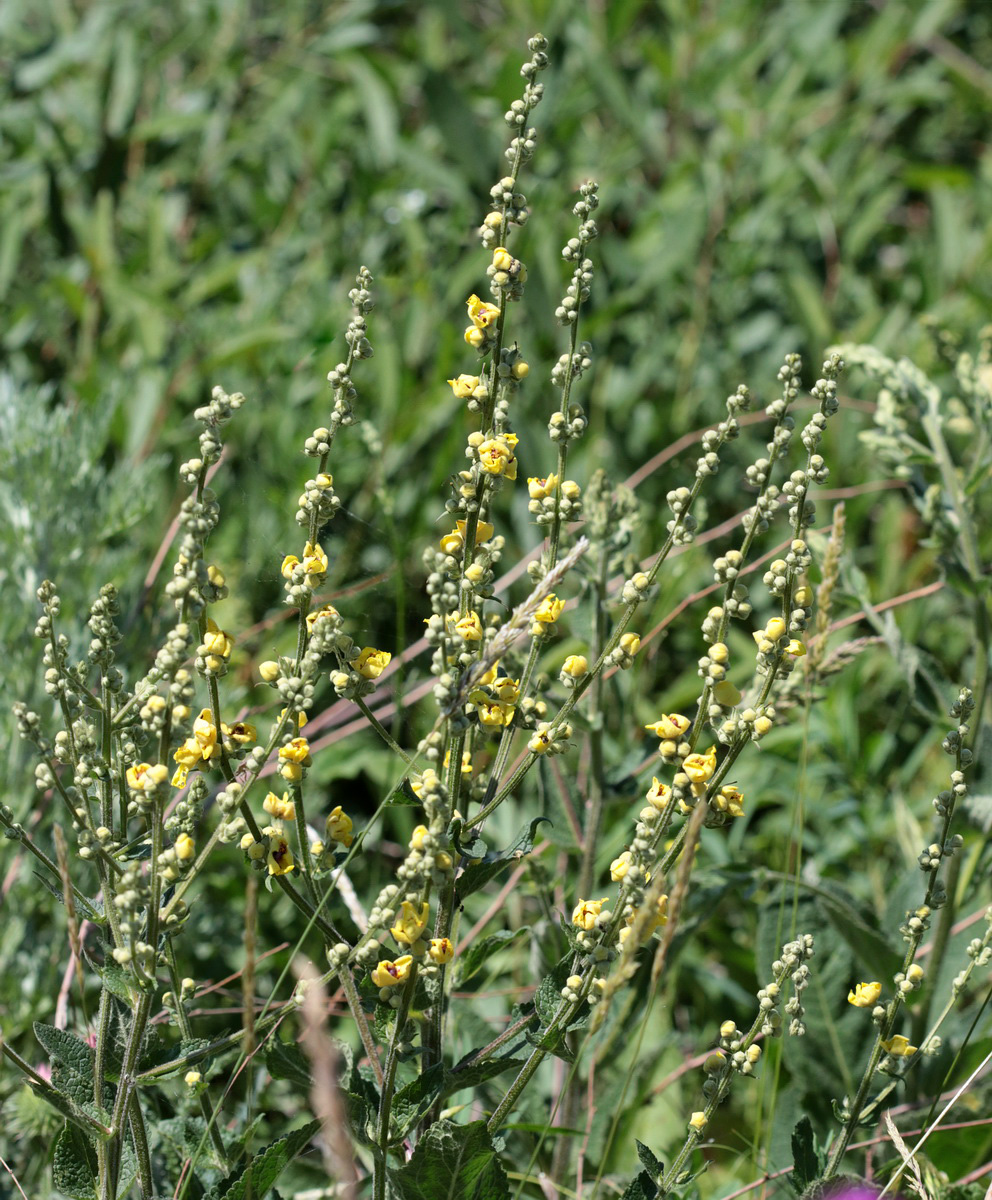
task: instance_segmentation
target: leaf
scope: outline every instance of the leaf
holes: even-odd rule
[[[462,985],[479,971],[490,957],[507,946],[517,938],[530,932],[530,926],[524,926],[514,930],[502,930],[471,943],[459,957],[456,965],[455,976],[458,986]]]
[[[509,1200],[510,1192],[508,1180],[487,1132],[485,1121],[480,1121],[462,1126],[443,1120],[435,1123],[420,1140],[410,1161],[390,1175],[395,1191],[402,1200]]]
[[[394,1127],[391,1131],[391,1136],[400,1140],[426,1114],[441,1094],[445,1075],[443,1064],[438,1063],[421,1073],[418,1077],[395,1093],[392,1104],[392,1120]]]
[[[266,1065],[273,1078],[287,1080],[301,1089],[309,1090],[312,1084],[312,1078],[309,1063],[296,1043],[286,1043],[274,1039],[269,1042],[266,1054]]]
[[[96,1183],[98,1172],[97,1155],[89,1140],[78,1128],[67,1122],[56,1139],[52,1167],[52,1180],[56,1189],[72,1200],[94,1200],[96,1193]]]
[[[641,1171],[631,1182],[621,1196],[621,1200],[653,1200],[658,1194],[658,1188],[647,1171]]]
[[[814,891],[824,913],[864,967],[876,973],[895,974],[901,967],[901,956],[894,951],[875,923],[858,911],[853,900],[842,886],[831,880],[821,880]]]
[[[93,923],[100,925],[104,923],[103,915],[87,898],[74,889],[74,896],[77,912]],[[64,904],[64,894],[62,888],[52,880],[39,872],[31,872],[60,903]]]
[[[489,1059],[460,1069],[457,1067],[447,1073],[442,1093],[444,1098],[466,1088],[474,1087],[511,1069],[517,1070],[525,1063],[525,1059],[513,1057],[504,1057],[495,1059]]]
[[[67,1031],[35,1021],[33,1028],[36,1037],[48,1054],[52,1063],[52,1074],[51,1081],[54,1087],[83,1111],[95,1114],[94,1085],[95,1053],[88,1044]]]
[[[224,1181],[214,1186],[208,1194],[208,1200],[246,1200],[250,1193],[251,1200],[261,1200],[272,1187],[289,1162],[303,1150],[321,1127],[321,1120],[314,1120],[283,1138],[271,1144],[254,1158],[237,1178]]]
[[[820,1173],[820,1163],[816,1151],[812,1125],[808,1116],[804,1116],[795,1126],[792,1132],[791,1141],[794,1170],[792,1177],[792,1182],[798,1192],[804,1191],[808,1185],[818,1178]]]
[[[549,818],[539,817],[531,821],[527,829],[521,831],[516,842],[505,851],[494,851],[487,853],[481,862],[467,866],[458,879],[456,884],[459,900],[463,900],[486,885],[489,881],[503,872],[506,868],[526,855],[533,849],[537,828]]]
[[[637,1154],[642,1166],[654,1182],[659,1180],[664,1171],[664,1165],[645,1144],[635,1138],[635,1143]]]

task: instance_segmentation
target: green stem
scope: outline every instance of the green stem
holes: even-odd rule
[[[386,1174],[388,1157],[391,1109],[397,1068],[399,1063],[399,1048],[402,1043],[404,1030],[415,990],[417,977],[417,967],[416,962],[411,969],[410,976],[404,986],[388,1051],[381,1085],[379,1110],[376,1134],[376,1149],[373,1185],[373,1200],[386,1200]]]

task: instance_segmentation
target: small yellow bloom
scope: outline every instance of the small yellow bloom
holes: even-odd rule
[[[480,723],[487,728],[501,728],[509,726],[513,720],[515,712],[515,706],[502,704],[495,702],[481,701],[476,704],[476,709]]]
[[[452,942],[448,937],[442,938],[434,938],[430,939],[429,957],[437,964],[444,964],[450,962],[454,956],[454,947]]]
[[[677,713],[663,715],[659,720],[644,727],[649,731],[664,740],[677,741],[691,726],[691,721],[686,717]]]
[[[263,832],[268,839],[268,848],[266,856],[268,871],[270,875],[282,875],[287,874],[293,870],[295,866],[293,855],[288,843],[280,827],[275,826],[266,828]]]
[[[298,557],[292,554],[284,557],[280,570],[284,578],[288,579],[292,578],[293,570],[300,562]]]
[[[338,610],[331,605],[325,605],[319,609],[308,613],[306,619],[307,633],[312,635],[314,626],[317,621],[322,618],[333,618],[339,616]]]
[[[671,795],[671,790],[669,786],[662,783],[655,776],[652,781],[652,785],[646,796],[649,805],[657,811],[660,812],[664,810],[668,803]]]
[[[410,848],[414,850],[420,850],[423,848],[424,840],[427,836],[429,831],[427,827],[423,825],[418,825],[414,830],[411,836]]]
[[[708,1120],[704,1111],[696,1111],[692,1113],[688,1124],[690,1128],[698,1132],[702,1132],[706,1127]]]
[[[516,380],[521,381],[529,375],[530,369],[529,365],[526,361],[518,360],[511,369],[511,374]],[[522,268],[518,277],[522,283],[526,276],[526,270]]]
[[[138,791],[143,791],[147,789],[148,783],[148,773],[152,771],[152,765],[146,762],[142,762],[134,765],[127,769],[125,776],[128,786],[132,789]]]
[[[207,577],[210,584],[215,587],[219,588],[225,585],[225,575],[219,568],[212,564],[207,567]]]
[[[693,784],[706,783],[712,776],[716,768],[716,747],[712,746],[705,754],[694,753],[683,760],[682,769]]]
[[[483,544],[492,538],[494,531],[494,525],[488,522],[478,519],[476,529],[476,544]],[[464,520],[457,520],[456,525],[457,530],[464,538],[467,522]]]
[[[504,676],[496,679],[492,685],[495,693],[501,702],[514,705],[520,700],[520,681]]]
[[[532,738],[527,743],[528,748],[532,753],[539,754],[544,754],[550,749],[553,743],[553,732],[550,724],[543,722]]]
[[[235,643],[235,639],[231,635],[220,629],[214,621],[207,618],[207,630],[202,643],[206,654],[215,655],[225,659],[229,657]]]
[[[791,639],[785,649],[784,653],[796,658],[801,657],[806,655],[806,648],[802,641],[795,639]]]
[[[485,344],[486,336],[484,331],[474,325],[469,325],[464,332],[464,339],[466,343],[476,349],[480,348]]]
[[[244,722],[235,722],[232,726],[222,723],[221,730],[224,737],[228,738],[237,745],[253,745],[257,739],[257,730],[254,725]]]
[[[297,728],[302,729],[307,723],[308,719],[305,712],[300,710],[296,713],[295,722]],[[280,721],[287,716],[288,708],[283,708],[279,714],[279,719]]]
[[[202,1076],[200,1071],[194,1070],[189,1070],[184,1077],[184,1081],[186,1085],[192,1087],[201,1082]]]
[[[714,685],[712,694],[716,702],[724,707],[731,708],[735,706],[740,702],[742,694],[739,689],[728,680],[723,680]]]
[[[308,767],[312,761],[307,738],[299,736],[292,739],[286,744],[280,747],[278,753],[280,759],[301,764]]]
[[[322,577],[327,574],[328,562],[327,556],[320,545],[307,542],[304,549],[303,566],[308,576],[317,576]]]
[[[195,844],[191,836],[185,833],[181,833],[176,840],[174,847],[177,859],[182,862],[188,861],[195,856]]]
[[[328,473],[319,473],[315,478],[316,487],[321,490],[325,490],[333,485],[333,476]]]
[[[478,447],[478,453],[481,465],[487,473],[503,477],[511,481],[516,479],[517,461],[514,455],[514,448],[518,440],[512,433],[501,436],[484,440]]]
[[[325,824],[327,839],[332,843],[339,842],[346,848],[351,846],[353,839],[353,821],[343,810],[340,806],[336,806],[328,816]]]
[[[390,932],[396,941],[401,944],[414,946],[421,939],[426,929],[429,918],[429,905],[427,901],[423,902],[418,913],[411,901],[402,901],[401,914],[394,926],[390,928]]]
[[[850,1004],[860,1008],[873,1008],[881,995],[882,985],[878,981],[858,983],[853,991],[849,991],[847,999]]]
[[[311,854],[313,858],[318,859],[325,853],[325,845],[321,840],[317,840],[311,843],[310,848]]]
[[[562,667],[562,673],[576,679],[583,678],[588,672],[588,661],[586,657],[582,655],[570,655],[565,660]]]
[[[556,474],[552,474],[545,478],[532,477],[528,479],[528,491],[530,499],[542,500],[554,495],[558,482]]]
[[[493,324],[498,318],[501,310],[495,305],[481,300],[477,295],[473,294],[469,298],[467,302],[468,315],[474,326],[481,330]]]
[[[924,970],[918,963],[913,963],[907,968],[906,977],[909,982],[915,986],[919,986],[923,981],[925,974]]]
[[[633,658],[639,652],[641,641],[640,637],[635,633],[626,633],[621,636],[619,644],[620,649]]]
[[[200,747],[202,759],[208,760],[219,755],[220,749],[217,743],[217,729],[213,722],[213,716],[210,709],[204,707],[193,725],[193,738]]]
[[[787,627],[785,620],[780,617],[773,617],[767,623],[764,632],[768,639],[774,642],[778,641],[786,633]]]
[[[897,1057],[909,1057],[916,1053],[918,1048],[910,1044],[907,1038],[902,1035],[895,1035],[887,1041],[882,1041],[881,1045],[886,1052],[891,1055]]]
[[[533,620],[542,625],[555,624],[565,607],[565,602],[552,593],[544,597],[533,616]]]
[[[726,813],[730,816],[736,818],[744,815],[742,803],[743,795],[735,785],[724,785],[712,799],[712,805],[717,811]]]
[[[610,869],[610,873],[612,881],[619,882],[624,879],[631,867],[631,850],[624,850],[620,856],[611,862]]]
[[[411,955],[405,955],[393,962],[389,960],[381,960],[371,974],[372,983],[381,988],[388,988],[406,982],[409,978],[414,961]]]
[[[269,791],[264,799],[262,805],[264,811],[277,820],[295,821],[295,804],[287,792],[280,797]]]
[[[479,386],[480,378],[476,375],[461,374],[455,378],[446,381],[451,386],[454,396],[459,399],[466,399],[472,396],[475,389]]]
[[[454,628],[457,635],[467,642],[478,642],[482,640],[484,633],[480,617],[475,611],[471,610],[457,621]]]
[[[391,661],[392,653],[371,647],[365,647],[356,659],[351,661],[350,665],[361,675],[365,678],[372,680],[378,679]]]
[[[509,271],[513,264],[513,257],[505,247],[496,247],[494,250],[492,264],[497,271]]]
[[[439,542],[439,546],[443,553],[450,555],[455,555],[459,554],[464,546],[464,539],[463,535],[460,531],[456,530],[442,536]]]
[[[598,900],[580,900],[574,909],[572,915],[572,925],[589,932],[595,928],[604,904],[608,902],[608,896]]]
[[[461,775],[471,776],[473,770],[470,751],[466,750],[462,752],[461,771]],[[450,766],[450,750],[446,752],[443,765],[446,770]]]
[[[274,660],[266,660],[259,664],[259,677],[265,682],[273,682],[280,676],[280,668],[278,663]]]

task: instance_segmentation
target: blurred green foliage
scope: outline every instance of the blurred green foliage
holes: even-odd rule
[[[719,419],[723,397],[744,379],[767,400],[783,352],[801,350],[811,380],[829,343],[862,340],[945,371],[918,319],[925,314],[967,337],[992,305],[991,8],[975,0],[902,3],[633,0],[597,3],[312,2],[7,0],[0,8],[0,488],[0,625],[8,696],[40,703],[40,676],[30,639],[38,580],[58,579],[71,627],[105,578],[121,584],[132,647],[146,640],[166,573],[145,594],[140,583],[175,508],[174,463],[193,451],[188,415],[215,382],[248,395],[216,482],[226,517],[211,547],[233,586],[224,623],[240,630],[277,610],[280,556],[298,548],[292,507],[307,469],[301,440],[327,417],[326,373],[342,357],[347,289],[362,262],[376,275],[378,304],[369,326],[377,357],[357,370],[359,420],[332,466],[344,507],[329,547],[335,588],[386,576],[352,603],[355,637],[396,649],[420,635],[420,549],[438,533],[447,476],[460,466],[466,424],[444,380],[472,366],[461,338],[466,294],[484,289],[486,260],[474,235],[506,141],[500,113],[516,93],[525,37],[540,28],[552,41],[538,152],[524,185],[535,215],[513,247],[531,271],[525,302],[512,319],[533,370],[517,417],[523,476],[549,471],[547,371],[566,346],[552,314],[566,280],[558,250],[570,234],[572,192],[588,176],[602,183],[592,308],[583,326],[598,365],[583,396],[592,427],[569,464],[580,483],[602,465],[619,481],[679,436]],[[722,920],[722,935],[681,956],[668,998],[691,1008],[697,1031],[747,1008],[781,931],[778,883],[747,865],[762,857],[770,871],[794,870],[800,845],[816,879],[842,880],[890,933],[912,896],[890,886],[926,841],[929,798],[947,770],[932,723],[934,697],[914,691],[897,646],[920,645],[953,680],[971,652],[955,596],[947,591],[898,612],[888,655],[865,652],[835,684],[808,724],[777,732],[750,764],[748,816],[715,845],[677,953],[705,912]],[[795,902],[821,939],[820,1011],[807,1046],[792,1045],[788,1091],[762,1081],[750,1125],[717,1131],[735,1146],[765,1147],[772,1170],[788,1163],[791,1119],[802,1109],[822,1120],[849,1064],[836,1054],[839,993],[862,968],[845,924],[808,894]],[[935,578],[936,555],[900,493],[868,489],[847,499],[849,562],[863,574],[842,584],[840,606],[857,611],[859,578],[877,603]],[[8,893],[0,947],[0,1010],[10,1039],[51,1016],[65,958],[60,945],[39,956],[50,916],[27,871]],[[690,696],[699,649],[698,622],[685,618],[647,649],[637,669],[637,722]],[[655,1096],[657,1079],[694,1051],[666,1026],[664,1044],[633,1088],[646,1105],[632,1132],[661,1120],[668,1139],[693,1105],[695,1080]],[[827,453],[837,487],[864,486],[883,472],[857,438],[870,419],[853,406],[832,427]],[[220,975],[215,955],[238,945],[240,914],[205,905],[196,976]],[[689,554],[664,578],[645,630],[709,580],[704,555]],[[643,555],[659,545],[666,488],[686,481],[677,461],[643,483]],[[377,799],[383,769],[365,744],[341,751],[326,775],[360,778]],[[711,493],[710,526],[750,503],[739,482],[750,448]],[[41,1145],[48,1128],[7,1081],[0,1090],[15,1135]],[[18,813],[31,806],[27,759],[6,721],[1,736]],[[508,521],[508,565],[537,539],[520,495]],[[629,1171],[626,1135],[610,1148],[597,1125],[589,1155]],[[495,844],[507,844],[526,814],[509,804],[492,827]],[[609,826],[627,821],[631,787],[621,769]],[[533,964],[519,956],[499,985],[533,983]],[[811,800],[802,831],[786,805],[798,791]],[[276,919],[263,914],[262,944],[283,939]],[[630,737],[618,724],[606,746],[618,758]],[[537,1092],[520,1121],[547,1119]],[[403,630],[395,630],[397,589],[407,588]],[[956,1149],[959,1175],[982,1159]],[[277,647],[270,634],[251,647],[267,657]],[[617,1031],[618,1062],[634,1053]]]

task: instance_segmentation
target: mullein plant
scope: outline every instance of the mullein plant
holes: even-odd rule
[[[330,371],[331,415],[303,443],[313,468],[297,500],[300,547],[278,564],[297,629],[295,651],[259,664],[276,716],[250,723],[221,698],[238,639],[210,614],[228,594],[228,580],[207,549],[221,512],[207,475],[221,455],[221,430],[246,400],[218,389],[195,416],[202,426],[198,453],[179,469],[187,487],[176,566],[166,590],[176,616],[149,671],[130,684],[116,661],[118,597],[108,584],[92,607],[86,657],[73,662],[53,583],[39,588],[46,685],[63,725],[51,738],[40,715],[18,705],[19,730],[38,752],[37,784],[60,801],[71,836],[56,831],[54,859],[4,805],[0,815],[8,836],[22,843],[65,908],[76,964],[100,975],[99,1003],[76,1034],[39,1024],[36,1034],[53,1062],[49,1078],[6,1043],[2,1050],[66,1121],[54,1149],[54,1184],[68,1196],[182,1195],[259,1196],[322,1129],[318,1118],[253,1156],[223,1118],[226,1081],[262,1046],[274,1073],[291,1056],[272,1031],[324,984],[339,987],[361,1048],[334,1051],[354,1162],[340,1170],[345,1195],[395,1196],[508,1197],[522,1151],[510,1124],[548,1059],[564,1060],[568,1072],[544,1129],[580,1110],[583,1056],[650,956],[649,1008],[690,895],[698,848],[745,812],[746,796],[735,781],[753,748],[784,720],[777,698],[793,696],[814,620],[809,529],[815,518],[811,489],[826,482],[823,431],[837,411],[842,355],[831,354],[810,393],[815,411],[795,435],[802,362],[790,354],[780,370],[766,449],[745,471],[754,498],[737,543],[712,562],[716,599],[702,619],[697,698],[684,712],[659,710],[647,729],[657,741],[658,768],[601,885],[597,882],[604,835],[606,680],[634,665],[642,645],[635,619],[674,553],[694,542],[697,504],[752,403],[744,386],[727,399],[725,419],[705,434],[692,476],[668,492],[667,537],[645,564],[631,556],[637,502],[597,472],[585,489],[569,476],[571,448],[588,426],[576,393],[593,357],[579,330],[592,287],[597,185],[583,184],[573,209],[576,226],[561,255],[572,272],[555,314],[567,342],[549,377],[558,399],[548,419],[544,475],[522,478],[514,423],[533,371],[514,332],[514,308],[524,297],[528,271],[512,245],[529,212],[519,176],[537,146],[531,115],[541,100],[547,43],[531,38],[523,93],[505,115],[513,136],[478,234],[488,257],[489,298],[468,296],[464,369],[447,383],[474,423],[445,508],[446,531],[424,553],[434,710],[420,744],[404,750],[376,716],[369,699],[395,668],[390,648],[355,643],[345,614],[317,598],[330,570],[327,528],[340,506],[331,469],[336,436],[353,422],[356,365],[370,356],[371,274],[363,267],[352,290],[347,359]],[[534,849],[540,812],[506,852],[491,851],[482,838],[489,817],[546,772],[550,761],[573,753],[581,718],[591,755],[573,873],[566,880],[560,961],[492,1039],[454,1061],[450,1044],[459,1016],[459,917],[465,903]],[[283,1007],[246,1005],[244,1024],[210,1040],[198,1038],[190,1007],[198,986],[182,966],[197,882],[222,857],[280,892],[299,918],[299,945],[320,939],[327,971],[300,981]],[[939,868],[960,846],[949,828],[971,754],[962,744],[974,698],[962,690],[945,747],[956,759],[949,790],[938,797],[939,834],[920,859],[927,886],[903,930],[909,949],[890,996],[878,980],[855,985],[849,999],[878,1026],[861,1084],[842,1112],[841,1131],[809,1178],[838,1176],[853,1132],[888,1093],[872,1094],[879,1073],[900,1071],[937,1045],[937,1021],[916,1046],[899,1030],[903,1003],[925,980],[915,959],[931,917],[946,899]],[[738,1078],[755,1074],[765,1037],[802,1034],[813,937],[798,931],[781,948],[746,1029],[728,1016],[703,1064],[699,1107],[689,1110],[667,1169],[645,1146],[628,1197],[654,1196],[685,1188],[714,1114]],[[306,724],[329,690],[361,712],[397,760],[396,784],[363,830],[339,803],[325,811],[309,781],[314,759]],[[508,612],[494,602],[511,489],[523,489],[543,543],[528,569],[533,590]],[[348,879],[356,854],[375,855],[379,816],[394,796],[419,811],[408,847],[388,882],[364,904]],[[200,1142],[180,1170],[159,1149],[156,1088],[183,1086]],[[756,623],[746,580],[759,540],[784,513],[789,539],[762,576],[775,613]],[[754,635],[747,686],[731,683],[733,625]],[[573,1191],[583,1169],[562,1138],[549,1167],[559,1188]],[[147,1053],[151,1019],[162,1008],[179,1035],[167,1056]],[[543,672],[563,625],[582,643],[560,660],[557,684]],[[499,929],[470,949],[473,972],[513,936]],[[987,933],[953,986],[959,992],[990,953]],[[98,946],[81,947],[80,920],[99,929]],[[447,1102],[466,1089],[478,1097],[473,1109]],[[512,1186],[537,1196],[529,1167]]]

